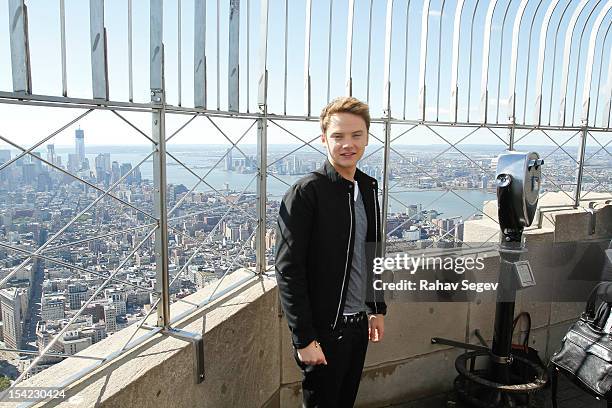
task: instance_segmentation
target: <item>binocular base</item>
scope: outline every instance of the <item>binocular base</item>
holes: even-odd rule
[[[518,408],[529,408],[541,406],[543,393],[537,393],[547,384],[547,374],[543,367],[525,358],[515,355],[511,364],[509,364],[510,384],[502,384],[491,380],[491,372],[489,368],[492,364],[490,351],[486,350],[469,351],[461,355],[455,360],[455,368],[459,374],[454,381],[455,393],[460,401],[472,407],[485,408],[511,407]],[[482,369],[476,369],[477,365],[487,367]],[[481,358],[485,362],[476,362],[477,358]]]

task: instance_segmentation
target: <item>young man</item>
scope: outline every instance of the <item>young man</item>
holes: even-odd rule
[[[379,342],[383,339],[386,308],[382,293],[373,289],[373,258],[380,255],[381,229],[376,180],[357,169],[356,165],[363,155],[367,144],[370,121],[368,106],[352,97],[334,99],[320,114],[321,140],[327,149],[327,159],[322,167],[297,181],[283,197],[278,218],[275,268],[281,302],[291,332],[295,359],[303,374],[302,388],[304,407],[353,407],[362,374],[368,341]]]

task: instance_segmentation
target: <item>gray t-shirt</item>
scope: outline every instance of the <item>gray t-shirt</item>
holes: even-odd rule
[[[355,194],[357,195],[355,203],[355,226],[354,231],[355,237],[348,290],[343,314],[352,314],[366,310],[365,300],[366,296],[366,258],[365,253],[366,249],[367,217],[363,201],[356,181],[355,184]]]

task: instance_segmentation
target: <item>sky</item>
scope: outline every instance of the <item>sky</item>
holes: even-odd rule
[[[287,114],[304,115],[304,61],[306,0],[270,0],[267,57],[269,84],[268,112],[283,115],[286,98]],[[311,74],[311,112],[315,117],[327,101],[327,67],[331,65],[329,94],[331,98],[345,94],[348,0],[332,0],[331,36],[329,40],[330,0],[312,0]],[[417,119],[419,102],[419,62],[421,51],[421,28],[424,1],[394,0],[393,5],[390,75],[391,87],[391,115],[396,118]],[[353,95],[370,103],[372,117],[383,116],[385,20],[387,0],[372,0],[372,20],[370,61],[368,65],[368,47],[370,0],[355,0],[352,67]],[[431,0],[428,19],[426,86],[426,120],[450,120],[451,70],[453,27],[457,0]],[[29,27],[33,93],[43,95],[61,95],[61,76],[59,0],[27,0]],[[489,0],[465,0],[460,29],[458,119],[463,121],[480,119],[480,105],[484,23]],[[512,28],[519,5],[519,0],[499,0],[493,15],[488,83],[489,121],[507,122]],[[542,20],[551,0],[530,0],[521,23],[518,47],[516,121],[532,123],[534,115],[538,44]],[[68,97],[92,98],[89,20],[89,2],[84,0],[65,0]],[[206,26],[208,108],[227,110],[227,88],[229,0],[208,0]],[[0,104],[0,135],[30,145],[84,112],[80,109],[60,109]],[[242,0],[240,6],[240,111],[256,112],[261,4],[259,0]],[[554,74],[551,123],[557,125],[560,100],[563,50],[568,23],[580,1],[560,0],[553,14],[545,48],[543,115],[545,125],[549,120],[549,98]],[[107,31],[110,100],[128,101],[127,0],[105,0],[105,26]],[[582,93],[589,39],[594,21],[607,2],[603,0],[587,0],[587,4],[577,21],[572,40],[568,87],[568,122],[580,123]],[[58,145],[72,145],[74,130],[79,126],[86,131],[87,144],[138,144],[149,142],[111,112],[95,111],[57,135],[51,140]],[[134,101],[149,102],[149,1],[133,0],[133,43]],[[178,0],[166,0],[164,4],[164,34],[166,93],[168,104],[178,105]],[[181,101],[183,106],[193,106],[193,60],[194,0],[181,0]],[[611,70],[612,34],[603,39],[612,20],[610,11],[605,17],[596,43],[591,95],[593,100],[600,94],[597,110],[597,125],[603,118],[603,106]],[[0,0],[0,91],[12,91],[8,14],[8,0]],[[206,118],[197,118],[174,139],[173,143],[223,143],[228,141]],[[445,142],[426,129],[418,129],[400,140],[406,144],[432,144]],[[233,141],[252,123],[245,120],[219,120],[218,125]],[[312,138],[318,134],[317,123],[286,123],[282,125],[304,138]],[[150,113],[121,113],[146,133],[150,133]],[[273,124],[269,131],[269,143],[300,143]],[[479,131],[462,143],[486,144],[500,142],[489,133]],[[288,3],[287,89],[284,93],[285,10]],[[168,131],[176,129],[189,118],[183,115],[167,115]],[[464,129],[443,129],[444,136],[457,139],[468,132]],[[255,144],[255,126],[241,142]],[[394,132],[399,135],[405,128],[396,125]],[[382,129],[372,129],[382,139]],[[217,28],[217,4],[221,24]],[[251,32],[247,35],[247,13]],[[574,114],[574,88],[577,94]],[[247,36],[250,56],[247,61]],[[217,34],[220,46],[217,58]],[[597,88],[600,69],[602,80]],[[217,79],[217,60],[220,74]]]

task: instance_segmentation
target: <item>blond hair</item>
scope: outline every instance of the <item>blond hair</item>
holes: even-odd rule
[[[347,96],[336,98],[329,103],[322,111],[320,115],[320,124],[323,135],[325,133],[330,121],[332,114],[339,113],[347,112],[361,117],[365,122],[367,131],[369,130],[370,122],[369,106],[368,105],[353,97]]]

